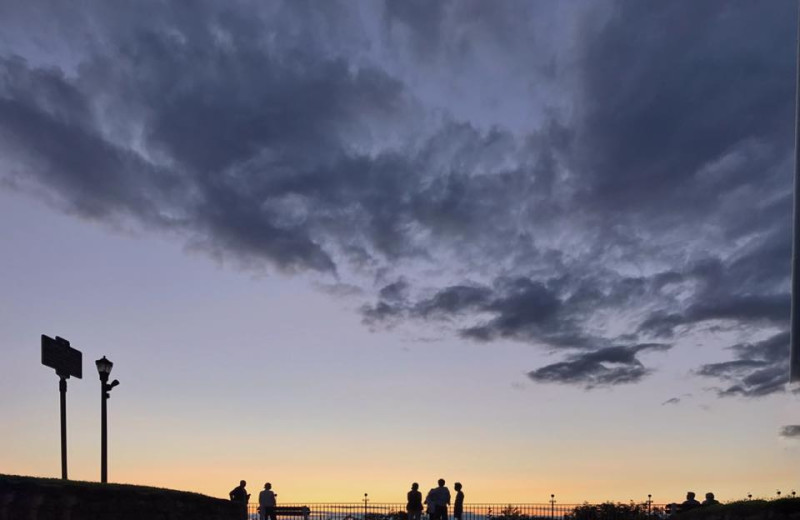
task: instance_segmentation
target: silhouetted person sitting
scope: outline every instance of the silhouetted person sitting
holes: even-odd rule
[[[451,497],[449,489],[445,487],[445,479],[438,479],[438,488],[432,488],[429,492],[425,501],[428,505],[430,520],[447,520],[448,516],[447,507],[450,503]]]
[[[248,494],[245,487],[247,481],[241,480],[240,485],[233,489],[229,494],[231,501],[240,504],[242,512],[242,518],[247,519],[247,505],[249,500],[250,494]]]
[[[702,503],[703,506],[714,505],[720,504],[718,503],[720,502],[715,499],[714,493],[708,491],[705,495],[705,499]]]
[[[407,506],[408,520],[420,520],[423,507],[421,492],[418,491],[419,485],[417,482],[412,483],[411,489],[407,494]]]
[[[259,495],[259,512],[261,520],[266,520],[267,517],[271,520],[276,520],[275,508],[276,506],[276,495],[272,490],[271,483],[265,483],[264,488]]]
[[[454,488],[457,492],[455,498],[453,511],[455,520],[461,520],[463,513],[463,508],[464,494],[461,490],[463,485],[459,482],[454,483]]]
[[[695,498],[695,493],[690,491],[691,492],[687,492],[686,499],[681,505],[681,512],[690,510],[700,506],[701,504]]]

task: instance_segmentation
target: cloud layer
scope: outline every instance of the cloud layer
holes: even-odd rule
[[[47,22],[38,14],[43,4],[0,7],[0,174],[4,186],[37,194],[62,210],[85,218],[170,234],[188,245],[251,268],[315,273],[372,294],[361,310],[372,327],[400,323],[451,331],[468,342],[521,341],[558,353],[563,360],[528,372],[532,380],[594,387],[638,382],[653,371],[639,358],[649,352],[682,349],[698,331],[718,330],[739,338],[731,345],[717,345],[721,361],[697,367],[696,374],[720,382],[719,395],[756,397],[783,391],[788,322],[795,31],[792,1],[762,3],[723,2],[644,4],[634,1],[604,2],[586,6],[522,2],[325,2],[194,3],[190,6],[153,2],[130,11],[98,2],[67,8],[53,2]]]

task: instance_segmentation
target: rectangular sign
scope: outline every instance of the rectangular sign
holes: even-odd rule
[[[41,348],[42,364],[55,369],[58,375],[68,377],[72,376],[78,378],[82,378],[82,353],[71,347],[68,341],[58,336],[54,339],[42,334],[41,339]]]

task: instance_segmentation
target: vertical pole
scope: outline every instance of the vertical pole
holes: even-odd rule
[[[793,220],[792,277],[791,312],[790,383],[800,382],[800,315],[800,263],[800,208],[798,208],[798,189],[800,189],[800,11],[798,11],[797,71],[796,98],[795,158],[794,193]]]
[[[101,483],[107,483],[107,399],[108,395],[105,381],[101,381]]]
[[[66,415],[66,400],[67,384],[65,376],[60,376],[59,386],[60,396],[60,409],[61,443],[61,467],[62,479],[67,480],[67,438]]]

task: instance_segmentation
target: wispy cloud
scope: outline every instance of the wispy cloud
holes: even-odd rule
[[[670,345],[656,344],[644,344],[631,346],[616,346],[604,348],[592,352],[569,356],[566,361],[548,365],[528,373],[531,379],[537,382],[572,384],[580,384],[590,389],[595,387],[634,383],[639,381],[650,372],[637,358],[637,354],[644,351],[664,351],[669,349]]]
[[[796,438],[800,437],[800,425],[786,425],[781,428],[779,433],[781,437],[788,438]]]

